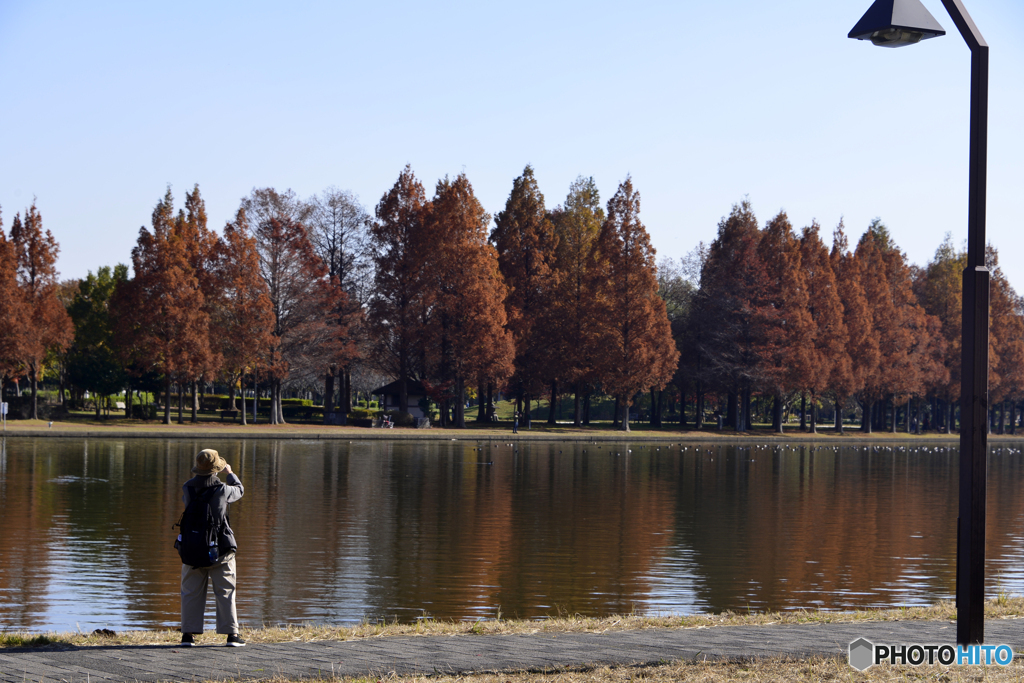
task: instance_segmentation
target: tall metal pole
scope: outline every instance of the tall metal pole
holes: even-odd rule
[[[972,57],[971,73],[968,239],[968,261],[963,275],[960,459],[960,481],[957,560],[957,642],[963,644],[983,643],[984,637],[984,586],[987,454],[989,312],[990,274],[985,264],[988,83],[989,48],[960,0],[941,0],[970,49]]]

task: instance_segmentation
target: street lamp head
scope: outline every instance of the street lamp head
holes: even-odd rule
[[[920,0],[876,0],[847,36],[861,40],[870,40],[875,46],[890,47],[899,47],[915,44],[925,39],[945,35],[945,32],[927,9],[921,4]]]

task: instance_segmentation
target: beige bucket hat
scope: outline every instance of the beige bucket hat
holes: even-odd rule
[[[203,449],[195,457],[195,465],[191,471],[196,474],[202,476],[218,473],[224,469],[226,465],[226,461],[222,458],[216,450],[210,449]]]

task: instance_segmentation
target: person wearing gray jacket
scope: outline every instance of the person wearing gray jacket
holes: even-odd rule
[[[228,505],[242,498],[244,489],[240,480],[216,450],[204,449],[197,454],[192,472],[197,475],[185,482],[183,499],[187,508],[191,500],[191,491],[195,491],[197,496],[209,487],[220,487],[212,495],[210,509],[221,526],[218,542],[219,557],[213,565],[206,567],[194,567],[183,564],[181,572],[181,617],[182,647],[195,645],[194,636],[203,632],[208,582],[212,581],[216,607],[216,633],[227,635],[226,646],[241,647],[246,643],[240,638],[235,599],[236,577],[235,553],[237,546],[234,535],[227,522]],[[226,484],[216,476],[221,470],[227,473]]]

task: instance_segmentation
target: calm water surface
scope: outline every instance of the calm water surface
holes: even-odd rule
[[[599,615],[626,611],[683,613],[746,609],[846,608],[924,604],[953,597],[958,460],[955,447],[688,445],[525,443],[464,443],[24,439],[8,438],[0,450],[0,627],[41,631],[176,627],[180,561],[172,546],[172,525],[182,510],[181,489],[198,448],[217,448],[247,486],[245,497],[230,510],[239,543],[239,617],[245,625],[421,618],[538,617],[565,612]],[[994,446],[989,457],[988,592],[1024,592],[1024,474],[1019,448]]]

